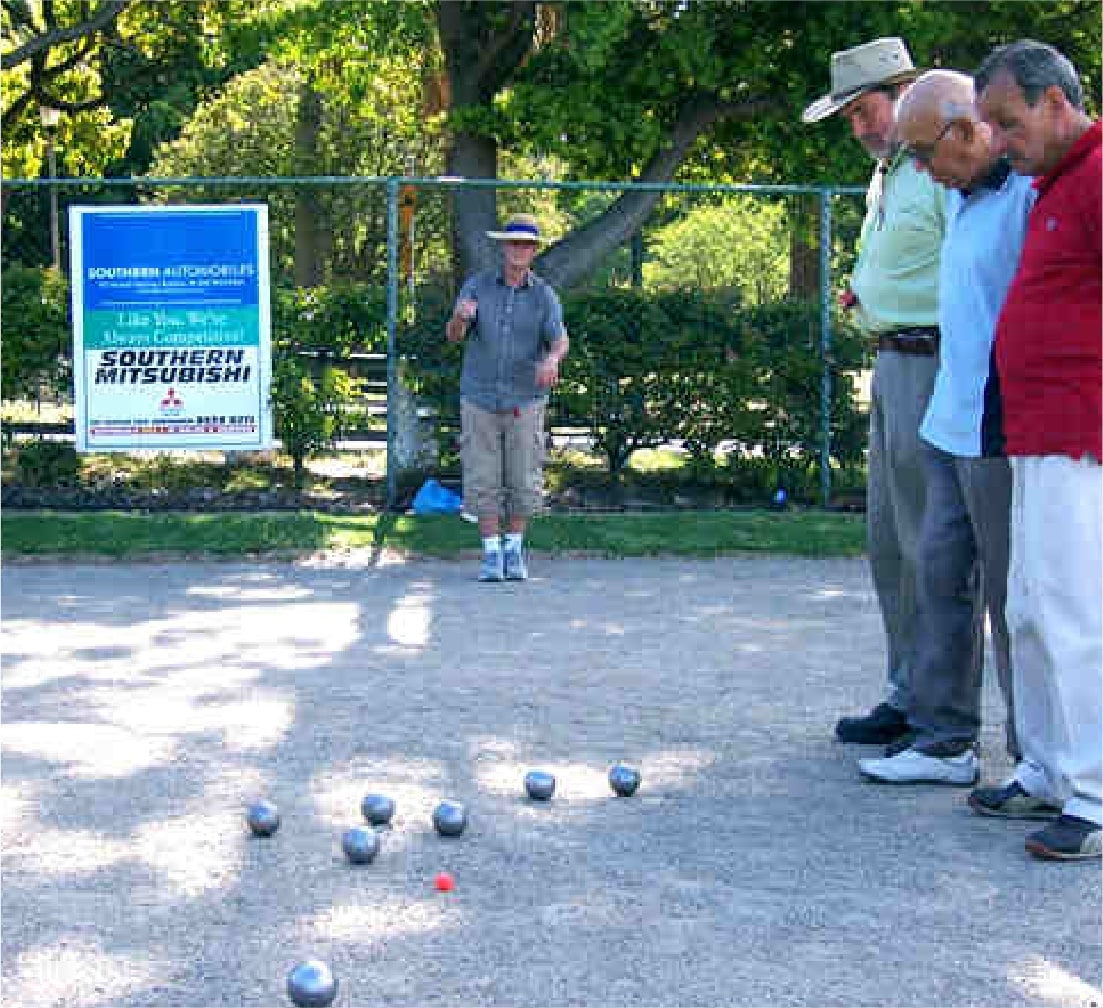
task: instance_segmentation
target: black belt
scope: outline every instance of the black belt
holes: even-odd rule
[[[938,327],[912,327],[877,334],[877,351],[892,351],[906,355],[933,356],[938,352],[940,335]]]

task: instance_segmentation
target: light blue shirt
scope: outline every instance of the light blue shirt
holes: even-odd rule
[[[1017,267],[1028,216],[1036,195],[1030,179],[1011,172],[993,187],[998,175],[968,194],[950,190],[947,195],[947,220],[941,255],[939,291],[940,364],[920,435],[932,445],[958,457],[978,457],[986,453],[982,432],[995,418],[985,418],[986,390],[994,366],[992,347],[997,318]],[[989,395],[989,413],[997,406]]]

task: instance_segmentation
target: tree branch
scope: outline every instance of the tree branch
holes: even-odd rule
[[[546,251],[537,261],[538,272],[555,286],[569,288],[591,272],[607,253],[630,238],[643,224],[662,195],[661,191],[631,191],[626,191],[601,214]],[[703,131],[723,120],[750,118],[767,110],[779,107],[780,103],[772,99],[755,99],[734,103],[721,101],[711,96],[703,95],[692,98],[684,104],[664,143],[652,157],[638,179],[644,182],[665,182],[670,180],[687,155],[691,146]]]
[[[104,0],[103,4],[86,20],[68,27],[49,30],[37,35],[11,52],[3,55],[0,59],[0,69],[10,70],[38,56],[43,55],[56,46],[82,38],[102,30],[115,21],[124,9],[130,4],[132,0]]]
[[[489,100],[499,89],[504,81],[510,79],[532,47],[536,21],[536,2],[514,2],[511,8],[509,23],[505,28],[497,30],[482,50],[475,71],[483,95]]]

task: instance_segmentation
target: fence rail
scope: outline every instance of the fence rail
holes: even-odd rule
[[[759,198],[805,197],[813,204],[818,217],[819,337],[819,492],[824,506],[830,501],[832,444],[832,320],[833,250],[838,231],[832,207],[838,198],[862,194],[864,188],[844,185],[667,183],[649,182],[470,179],[446,176],[252,176],[0,179],[5,197],[5,217],[11,212],[9,195],[22,190],[77,194],[72,203],[91,194],[128,190],[133,201],[161,199],[168,191],[185,190],[207,200],[211,190],[269,192],[303,188],[382,195],[385,260],[385,346],[377,352],[352,351],[340,362],[361,381],[363,400],[357,409],[366,420],[386,421],[385,432],[362,429],[356,436],[366,443],[387,443],[387,503],[394,505],[397,494],[395,403],[399,384],[399,341],[404,303],[402,243],[412,237],[403,232],[400,214],[400,194],[411,189],[429,199],[473,189],[492,189],[503,194],[503,201],[519,191],[557,193],[560,197],[616,195],[636,191],[658,193],[668,200],[682,199],[685,205],[668,212],[685,214],[692,201],[722,197],[751,196]],[[4,423],[4,435],[48,434],[55,437],[71,434],[72,424]],[[437,417],[440,425],[452,422],[442,413]],[[407,273],[413,290],[412,270]]]

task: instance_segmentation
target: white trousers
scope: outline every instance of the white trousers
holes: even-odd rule
[[[1103,825],[1103,468],[1099,464],[1057,456],[1011,458],[1013,476],[1010,557],[1006,614],[1011,643],[1017,733],[1023,757],[1014,776],[1030,794],[1063,806],[1064,813]]]

